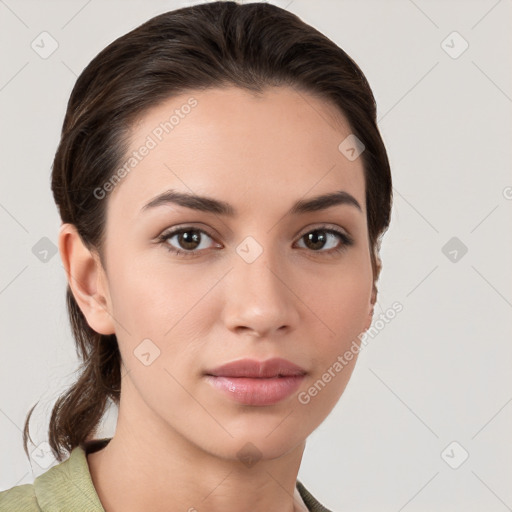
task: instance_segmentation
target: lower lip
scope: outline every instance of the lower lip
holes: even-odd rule
[[[247,405],[260,406],[271,405],[277,403],[286,398],[296,391],[304,379],[304,375],[299,375],[268,378],[225,377],[207,375],[206,379],[213,387],[225,393],[235,401]]]

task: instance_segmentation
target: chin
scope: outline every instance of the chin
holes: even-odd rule
[[[231,460],[237,459],[250,465],[251,461],[262,460],[270,460],[282,457],[306,441],[308,433],[302,431],[297,427],[305,425],[293,418],[293,413],[286,419],[287,412],[278,418],[274,417],[268,418],[264,421],[258,421],[253,418],[248,419],[247,424],[243,425],[244,422],[239,422],[236,428],[227,428],[233,437],[225,436],[215,444],[213,439],[209,451],[222,458]]]

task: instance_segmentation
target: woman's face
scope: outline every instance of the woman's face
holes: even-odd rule
[[[108,201],[105,256],[108,305],[123,360],[120,414],[137,435],[175,436],[215,455],[238,459],[248,446],[264,458],[278,457],[300,444],[327,416],[343,393],[356,361],[358,336],[369,327],[373,280],[367,231],[364,176],[361,158],[347,158],[338,147],[351,132],[347,122],[327,104],[314,97],[285,87],[267,89],[260,98],[237,88],[215,89],[176,96],[147,112],[134,127],[130,149],[117,174],[120,180],[112,191],[101,199],[112,183],[95,192],[100,200]],[[260,362],[280,357],[303,369],[306,375],[262,379],[218,376],[214,369],[227,363],[249,358]],[[155,198],[167,192],[212,198],[210,202],[190,199],[190,206]],[[310,208],[292,208],[298,202],[305,203],[318,196],[339,192],[343,200],[312,204]],[[351,349],[354,357],[350,360],[343,355]],[[169,234],[179,228],[182,234]],[[216,202],[226,205],[224,212]]]

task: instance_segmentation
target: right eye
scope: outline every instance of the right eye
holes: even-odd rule
[[[204,230],[192,227],[182,227],[171,231],[165,232],[157,238],[171,253],[184,257],[193,257],[197,255],[197,253],[208,248],[209,247],[204,247],[203,240],[205,236],[211,239],[213,238]],[[176,238],[175,243],[179,245],[177,247],[169,243],[173,238]]]

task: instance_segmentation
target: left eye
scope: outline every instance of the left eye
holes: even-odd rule
[[[317,228],[302,235],[299,240],[306,240],[306,244],[311,244],[312,246],[323,250],[317,250],[313,249],[313,252],[319,252],[326,253],[339,252],[345,249],[349,246],[353,244],[353,240],[347,235],[338,230],[323,228]],[[332,247],[325,249],[325,245],[329,239],[335,244]]]

